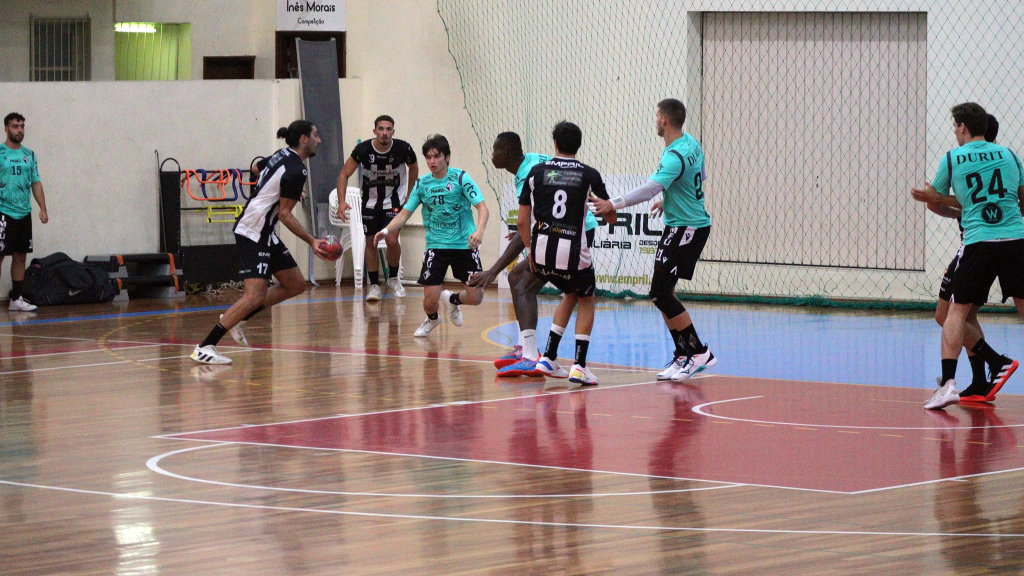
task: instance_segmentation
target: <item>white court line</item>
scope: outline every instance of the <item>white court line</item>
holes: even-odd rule
[[[693,407],[691,411],[706,417],[732,421],[756,424],[809,427],[839,429],[886,430],[892,431],[905,430],[918,430],[937,431],[1012,428],[1024,427],[1024,424],[998,425],[974,426],[912,427],[871,426],[839,425],[769,421],[722,416],[701,411],[705,407],[718,404],[764,398],[764,396],[753,396],[709,402]]]
[[[98,349],[58,352],[26,355],[22,356],[0,357],[0,360],[8,361],[27,360],[44,357],[48,357],[64,355],[84,354],[91,353],[109,353],[107,349],[97,348]],[[162,346],[165,344],[148,344],[144,345],[137,345],[118,347],[114,349],[118,350],[125,350],[141,348],[145,348]]]
[[[179,355],[181,356],[162,357],[134,360],[127,360],[111,362],[63,366],[31,369],[14,371],[0,372],[0,375],[5,375],[25,373],[32,373],[48,371],[74,369],[87,368],[143,362],[189,358],[191,355]],[[247,349],[242,349],[238,350],[232,350],[228,352],[223,353],[228,354],[236,352],[248,352],[253,350]]]
[[[436,357],[395,354],[341,351],[321,350],[308,350],[284,348],[261,347],[255,346],[254,349],[276,352],[289,352],[315,354],[342,355],[351,356],[367,356],[416,360],[444,360],[458,362],[493,364],[494,360],[487,360],[466,358]],[[592,363],[596,365],[595,370],[602,371],[641,372],[655,372],[657,368],[603,366],[599,363]],[[710,374],[706,376],[714,376]]]
[[[912,487],[951,481],[962,482],[972,478],[988,476],[1006,473],[1019,472],[1024,471],[1024,467],[1019,468],[1006,469],[967,475],[944,478],[919,482],[900,485],[850,492],[850,494],[863,494],[877,492],[899,488]]]
[[[258,350],[272,352],[286,352],[314,354],[391,358],[415,360],[442,360],[458,362],[493,364],[493,360],[482,360],[478,359],[422,356],[380,353],[321,350],[309,350],[253,346],[249,347],[219,345],[217,349]],[[145,344],[153,346],[194,346],[190,343],[157,343],[137,341],[104,339],[105,342],[120,344]],[[596,363],[600,367],[594,368],[599,371],[642,372],[655,372],[657,368],[632,367],[606,367]],[[43,336],[33,336],[9,334],[0,334],[0,336],[65,340],[99,342],[101,338],[74,338]],[[698,375],[693,377],[692,379],[716,376],[712,374]]]
[[[66,337],[14,334],[0,333],[0,337],[20,338],[31,339],[40,339],[61,340],[85,342],[98,342],[102,339],[108,342],[117,343],[142,344],[165,345],[186,345],[184,344],[158,343],[138,341],[122,340],[111,340],[100,338]]]
[[[446,494],[418,494],[358,492],[287,488],[222,482],[180,475],[166,470],[159,465],[160,461],[166,457],[188,452],[237,444],[232,442],[222,442],[177,450],[159,455],[149,459],[146,463],[147,468],[159,474],[188,481],[231,487],[275,491],[335,495],[377,497],[412,498],[427,499],[431,498],[454,499],[536,499],[555,498],[559,499],[576,498],[592,498],[616,496],[639,496],[714,490],[743,486],[738,484],[700,488],[670,490],[612,493],[543,494],[526,495],[508,494],[486,495]],[[587,470],[583,472],[595,472]]]
[[[611,386],[581,389],[577,389],[554,392],[545,391],[544,395],[517,396],[474,401],[460,401],[456,404],[452,403],[434,404],[354,414],[339,414],[330,416],[260,424],[232,426],[228,427],[153,436],[150,438],[188,440],[188,438],[180,438],[180,436],[200,434],[230,430],[264,427],[343,418],[349,418],[446,407],[453,405],[460,406],[536,398],[542,396],[552,396],[573,393],[588,393],[661,383],[657,381],[615,385]],[[715,375],[707,375],[703,377],[712,377]],[[693,379],[700,377],[696,375]]]
[[[967,427],[948,427],[938,428],[924,427],[920,428],[910,427],[878,427],[810,424],[751,420],[728,417],[707,413],[700,409],[717,404],[763,398],[763,396],[748,397],[709,402],[693,407],[692,411],[707,417],[743,422],[792,426],[831,428],[843,428],[889,430],[934,430],[938,431],[951,430],[1024,427],[1024,424],[991,426]],[[961,481],[966,479],[1008,473],[1024,471],[1024,467],[949,477],[891,486],[848,492],[836,492],[851,495],[865,494],[910,487],[922,486],[950,481]],[[758,486],[753,484],[746,484],[750,486]]]
[[[783,534],[817,536],[822,535],[849,536],[880,536],[938,538],[973,538],[1018,539],[1024,538],[1024,534],[913,532],[801,530],[726,528],[711,528],[693,527],[568,523],[480,518],[416,515],[362,512],[328,509],[290,507],[185,499],[109,492],[54,486],[0,480],[0,484],[21,487],[117,498],[239,508],[327,514],[373,518],[459,522],[486,524],[539,526],[567,528],[583,528],[640,531],[664,531],[704,533],[760,534],[773,535]]]
[[[266,446],[293,449],[356,453],[428,459],[474,463],[503,465],[557,470],[563,471],[593,473],[643,478],[714,483],[729,485],[726,487],[751,487],[768,488],[806,492],[847,495],[852,492],[760,484],[742,483],[706,479],[651,475],[634,473],[562,467],[502,461],[482,460],[440,456],[354,449],[291,445],[256,442],[213,440],[186,438],[162,437],[152,437],[154,439],[163,439],[220,444],[240,444],[258,446]]]

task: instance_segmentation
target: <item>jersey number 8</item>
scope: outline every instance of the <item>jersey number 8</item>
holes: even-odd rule
[[[557,190],[554,196],[555,202],[552,209],[553,216],[557,219],[562,219],[565,215],[567,211],[567,208],[566,204],[568,195],[566,191],[562,190]]]

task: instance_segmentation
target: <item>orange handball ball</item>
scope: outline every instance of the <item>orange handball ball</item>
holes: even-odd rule
[[[343,251],[342,245],[337,237],[332,235],[330,235],[324,238],[326,242],[324,249],[327,254],[328,260],[335,261],[342,257]]]

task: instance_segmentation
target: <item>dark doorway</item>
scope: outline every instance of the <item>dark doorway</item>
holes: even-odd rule
[[[254,79],[254,66],[255,56],[220,56],[216,57],[203,57],[203,79]]]
[[[338,69],[338,78],[346,78],[345,51],[345,32],[277,32],[276,39],[276,79],[298,78],[298,59],[295,47],[295,39],[301,39],[307,41],[326,41],[334,38],[336,42]]]

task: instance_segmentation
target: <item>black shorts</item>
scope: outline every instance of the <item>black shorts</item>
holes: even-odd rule
[[[0,255],[11,255],[16,253],[27,254],[32,252],[32,215],[30,214],[21,219],[17,219],[0,212]]]
[[[672,275],[678,279],[690,280],[693,276],[696,265],[709,237],[710,226],[701,228],[685,227],[666,227],[658,246],[655,261],[655,270]]]
[[[565,294],[574,294],[583,299],[594,295],[596,288],[596,280],[593,266],[589,266],[585,269],[571,272],[556,270],[546,267],[538,267],[533,275],[551,284]]]
[[[952,280],[955,272],[959,265],[960,260],[962,256],[964,247],[962,245],[960,249],[956,254],[947,267],[941,280],[940,288],[938,296],[941,300],[949,302],[952,298]],[[979,302],[971,302],[979,307],[983,306],[986,302],[984,300]]]
[[[987,301],[990,288],[997,277],[1005,300],[1011,297],[1024,298],[1024,240],[1012,240],[1001,242],[980,242],[968,245],[963,248],[961,257],[952,277],[950,288],[953,303],[966,303],[982,305]]]
[[[367,211],[362,214],[362,223],[365,236],[375,236],[379,231],[388,226],[401,210],[396,208],[377,211]]]
[[[276,234],[272,234],[271,245],[262,245],[246,237],[236,234],[235,236],[239,259],[239,274],[242,279],[257,278],[269,280],[275,273],[297,267],[296,263],[286,246],[279,240]]]
[[[447,273],[448,268],[451,267],[453,275],[463,283],[467,282],[472,274],[482,271],[482,267],[478,251],[474,249],[427,249],[424,254],[422,268],[418,283],[425,286],[436,286],[442,284]]]

